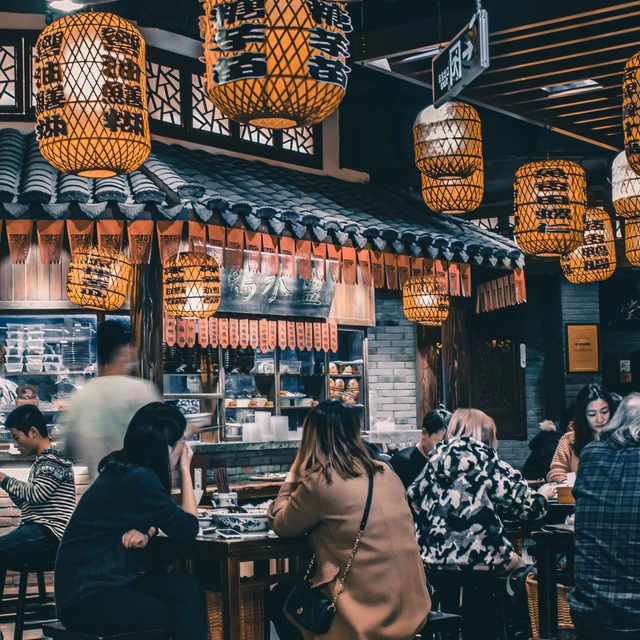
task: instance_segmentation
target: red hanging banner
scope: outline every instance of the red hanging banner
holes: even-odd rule
[[[496,310],[500,308],[498,296],[498,290],[496,280],[490,282],[491,298],[492,310]]]
[[[37,227],[38,241],[40,256],[40,260],[42,264],[59,264],[61,260],[64,232],[64,220],[55,220],[51,221],[45,220],[38,220],[36,223]],[[0,221],[0,232],[2,228],[2,224]]]
[[[327,323],[321,323],[322,343],[322,347],[323,351],[328,352],[330,351],[330,344],[331,346],[330,340],[329,327]]]
[[[196,343],[196,319],[188,319],[184,322],[186,322],[186,332],[187,346],[192,349]]]
[[[232,348],[236,348],[240,345],[240,341],[239,320],[236,318],[229,318],[229,344]]]
[[[398,290],[398,280],[397,255],[389,253],[383,253],[386,278],[386,285],[389,290]]]
[[[261,319],[259,322],[259,343],[260,351],[264,354],[268,353],[269,347],[269,322],[265,319]]]
[[[449,263],[448,267],[449,285],[450,296],[461,296],[461,282],[459,266],[457,263]]]
[[[415,279],[423,276],[424,264],[424,259],[421,257],[411,257],[411,278]]]
[[[507,306],[506,301],[503,278],[499,278],[496,280],[497,296],[497,300],[499,308],[504,308]]]
[[[326,267],[327,245],[319,242],[312,242],[312,246],[314,265],[316,271],[316,275],[320,280],[325,281],[326,279]]]
[[[296,339],[297,347],[300,351],[304,351],[306,346],[305,337],[305,326],[304,322],[296,322]]]
[[[512,306],[516,304],[516,301],[512,297],[511,285],[509,276],[504,276],[506,277],[501,278],[503,284],[502,284],[504,292],[506,306]]]
[[[461,292],[464,297],[471,297],[472,293],[471,276],[471,268],[469,264],[464,263],[459,265],[461,284]]]
[[[224,227],[213,225],[207,225],[207,229],[209,242],[212,252],[212,256],[216,261],[221,269],[226,267],[225,253],[226,243],[226,230]]]
[[[338,329],[337,324],[335,320],[328,320],[327,325],[328,323],[329,334],[330,348],[332,352],[336,353],[338,350]]]
[[[278,330],[277,326],[278,326],[276,321],[269,321],[268,326],[268,345],[269,349],[274,350],[276,349],[278,342]]]
[[[243,270],[244,262],[244,241],[245,237],[243,229],[229,229],[227,233],[228,266],[229,270],[241,271]]]
[[[176,320],[171,314],[165,313],[164,316],[164,342],[170,347],[175,346],[177,341]]]
[[[284,237],[280,237],[279,247],[282,273],[282,277],[295,277],[295,240],[292,238]]]
[[[278,345],[280,349],[286,349],[288,345],[287,321],[281,320],[277,320],[278,330]]]
[[[313,324],[310,322],[305,322],[304,326],[305,330],[305,348],[308,352],[313,350]]]
[[[311,251],[311,240],[296,240],[296,251],[297,273],[300,279],[308,280],[312,278]]]
[[[342,280],[344,284],[353,285],[357,284],[357,274],[356,251],[354,247],[342,247]]]
[[[110,249],[114,251],[120,252],[122,247],[122,242],[124,231],[124,221],[114,220],[97,220],[97,226],[98,246],[102,249]]]
[[[199,319],[198,322],[198,342],[200,346],[204,349],[209,346],[209,324],[208,319]]]
[[[514,271],[514,275],[516,298],[518,304],[522,303],[527,301],[527,297],[525,279],[524,270],[516,268]]]
[[[322,325],[318,322],[313,322],[313,335],[314,347],[316,351],[321,351],[323,347],[322,344]]]
[[[209,318],[209,335],[210,347],[217,348],[219,344],[219,327],[218,318],[214,317]]]
[[[249,325],[250,345],[254,350],[258,348],[260,343],[259,338],[259,327],[258,320],[250,320]]]
[[[189,221],[188,225],[188,229],[189,251],[196,253],[207,253],[207,229],[205,224],[195,221]]]
[[[229,318],[220,318],[218,321],[218,333],[220,346],[223,348],[228,348],[229,344]]]
[[[440,293],[449,293],[449,284],[448,267],[446,262],[441,260],[434,260],[435,276],[436,284]]]
[[[398,275],[400,287],[402,289],[405,283],[410,279],[411,275],[411,270],[410,257],[405,255],[398,255]]]
[[[66,224],[70,247],[71,256],[74,257],[78,249],[85,247],[90,247],[93,243],[93,234],[95,223],[94,221],[78,220],[67,220]],[[7,231],[9,227],[7,223]]]
[[[127,223],[128,238],[129,244],[129,257],[131,264],[139,265],[142,264],[148,264],[150,260],[153,243],[154,221],[150,220],[135,220]]]
[[[264,258],[264,267],[266,275],[278,275],[279,258],[278,255],[278,240],[277,236],[267,235],[269,234],[263,234],[262,239],[262,243]]]
[[[257,232],[246,231],[246,260],[248,267],[249,273],[257,273],[261,272],[262,260],[262,233]]]
[[[175,260],[180,251],[183,229],[183,221],[159,221],[156,223],[161,261],[164,264]]]
[[[373,286],[371,271],[371,267],[370,254],[369,250],[359,250],[357,254],[362,280],[365,285],[369,287]]]
[[[295,350],[296,346],[296,323],[291,321],[287,321],[287,345],[290,350]]]
[[[27,262],[32,242],[33,230],[34,223],[33,220],[7,220],[6,225],[12,264],[24,264]]]
[[[249,345],[249,322],[248,318],[243,318],[239,320],[239,338],[240,346],[245,350]]]
[[[384,256],[382,252],[376,251],[371,251],[370,253],[372,274],[373,284],[375,288],[384,288],[385,284],[385,279]]]
[[[184,319],[177,319],[177,345],[181,348],[187,347],[187,328],[186,323],[188,322]]]
[[[327,252],[329,268],[334,282],[338,283],[342,282],[342,249],[332,244],[327,244]]]

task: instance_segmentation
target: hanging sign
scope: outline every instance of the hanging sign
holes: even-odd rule
[[[28,258],[32,242],[33,228],[34,223],[33,220],[8,220],[6,225],[12,264],[25,264]]]
[[[373,286],[371,271],[370,250],[359,250],[357,255],[363,282],[366,286],[370,287]]]
[[[411,278],[415,279],[423,276],[424,264],[424,259],[421,257],[411,257]]]
[[[465,263],[459,265],[461,288],[462,295],[465,297],[471,297],[472,293],[471,276],[471,268],[469,264],[463,264]]]
[[[268,321],[268,348],[272,350],[276,349],[278,342],[278,331],[277,326],[278,326],[276,321]]]
[[[305,326],[303,322],[296,322],[296,340],[297,348],[301,351],[305,350],[306,343],[305,342]]]
[[[209,242],[212,252],[212,256],[216,261],[221,269],[226,267],[225,255],[226,237],[226,230],[224,227],[213,225],[207,225],[207,227]]]
[[[209,346],[209,324],[208,319],[202,319],[198,321],[198,342],[200,346],[204,349]]]
[[[357,275],[356,252],[355,248],[351,247],[342,247],[342,283],[349,285],[355,285],[357,282]]]
[[[248,318],[241,318],[239,324],[240,346],[245,350],[249,345],[249,322]]]
[[[277,276],[279,271],[278,244],[278,237],[266,234],[263,234],[262,243],[262,249],[265,262],[264,267],[265,267],[264,271],[266,276]]]
[[[485,70],[489,67],[489,38],[488,15],[486,10],[479,10],[471,20],[432,61],[433,97],[433,104],[437,108],[459,93]]]
[[[189,221],[188,227],[189,241],[189,251],[197,253],[207,253],[207,229],[205,224],[195,221]]]
[[[187,343],[187,336],[186,319],[177,319],[177,345],[181,348],[186,347]]]
[[[261,272],[262,256],[262,233],[256,232],[246,231],[245,235],[246,243],[246,262],[249,272],[253,273],[257,273]]]
[[[314,338],[313,338],[315,350],[320,351],[322,350],[322,325],[317,322],[313,323],[313,328]]]
[[[292,278],[295,277],[295,239],[281,236],[279,245],[280,249],[281,269],[282,277],[288,277]]]
[[[311,250],[311,240],[296,240],[296,250],[297,272],[299,278],[306,280],[310,280],[312,277]]]
[[[230,271],[242,271],[244,262],[244,240],[245,238],[243,229],[229,229],[227,233],[228,266]]]
[[[264,354],[268,353],[269,347],[269,321],[265,319],[261,319],[259,322],[259,341],[260,351]]]
[[[449,263],[448,267],[449,285],[449,291],[451,296],[461,296],[461,282],[459,265],[455,263]]]
[[[322,338],[322,347],[323,351],[328,352],[330,351],[330,342],[329,327],[327,323],[323,323],[321,326]]]
[[[331,244],[327,244],[327,251],[329,267],[334,282],[338,283],[342,282],[342,249]]]
[[[288,345],[287,340],[287,321],[282,320],[278,320],[278,345],[280,349],[286,349]]]
[[[229,344],[233,349],[238,348],[240,343],[239,326],[239,320],[236,318],[229,318]]]
[[[514,271],[515,286],[517,303],[519,304],[527,301],[526,287],[525,280],[524,270],[516,268]]]
[[[92,246],[93,241],[93,234],[95,223],[94,221],[78,220],[67,220],[67,229],[69,240],[71,256],[73,257],[80,248]],[[7,231],[9,227],[7,223]]]
[[[383,253],[387,288],[391,290],[398,290],[398,276],[397,255],[389,253]]]
[[[322,281],[326,281],[326,267],[327,245],[319,242],[313,242],[312,246],[314,263],[314,267],[316,272],[316,277]]]
[[[337,324],[335,320],[329,320],[328,323],[330,348],[332,352],[336,353],[338,350],[338,329]]]
[[[213,317],[209,319],[209,339],[211,347],[216,348],[219,344],[219,327],[218,318]]]
[[[156,225],[158,237],[160,256],[162,264],[175,260],[180,251],[180,246],[182,238],[183,226],[183,221],[157,221]]]
[[[164,317],[164,342],[170,347],[174,347],[177,341],[176,319],[171,315],[165,312]]]
[[[305,348],[308,352],[313,350],[313,323],[305,322],[304,326],[305,330]]]
[[[55,220],[51,221],[45,220],[36,221],[37,229],[40,258],[42,264],[59,264],[61,260],[64,231],[64,220]],[[0,222],[0,231],[3,225]]]
[[[155,225],[152,220],[137,220],[128,222],[127,226],[129,247],[129,256],[131,264],[139,265],[142,264],[148,264],[150,260],[153,243],[153,234]]]
[[[249,327],[250,345],[254,350],[258,348],[260,343],[259,338],[259,327],[258,320],[249,320]]]
[[[220,318],[218,322],[218,329],[219,341],[220,345],[223,349],[229,347],[229,322],[228,318]]]
[[[188,319],[185,321],[186,325],[186,338],[188,348],[193,348],[196,343],[196,319]]]
[[[439,260],[435,260],[434,263],[436,284],[440,293],[449,293],[449,282],[448,267],[446,262]]]
[[[287,345],[290,350],[295,350],[296,346],[296,326],[295,322],[287,321]]]
[[[401,290],[403,288],[405,283],[410,279],[411,266],[410,261],[410,257],[405,255],[398,255],[398,274],[400,286]]]
[[[97,220],[97,227],[98,245],[100,249],[110,249],[114,251],[120,252],[122,247],[122,242],[124,231],[124,221],[114,220]]]

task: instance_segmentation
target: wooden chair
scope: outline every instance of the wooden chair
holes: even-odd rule
[[[422,640],[434,640],[439,634],[451,632],[459,632],[461,627],[461,616],[458,615],[432,611],[429,615],[427,623],[418,636]]]
[[[155,630],[135,632],[111,635],[93,635],[68,631],[59,623],[51,623],[42,626],[42,631],[44,636],[53,640],[164,640],[164,635],[162,630]]]

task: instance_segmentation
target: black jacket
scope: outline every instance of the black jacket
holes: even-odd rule
[[[532,452],[525,463],[522,472],[525,479],[530,480],[545,479],[549,471],[556,449],[561,438],[562,434],[555,430],[542,430],[530,441],[529,446]]]

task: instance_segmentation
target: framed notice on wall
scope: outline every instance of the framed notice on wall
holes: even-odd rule
[[[599,353],[599,328],[598,324],[566,324],[567,346],[567,364],[569,373],[599,372],[600,368]]]

